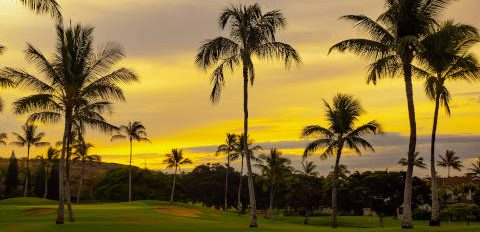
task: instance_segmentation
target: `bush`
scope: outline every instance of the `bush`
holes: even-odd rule
[[[412,216],[414,220],[429,220],[431,217],[431,211],[426,209],[423,209],[417,208],[413,210],[413,214]]]
[[[453,204],[448,206],[443,212],[444,216],[448,217],[450,219],[448,220],[459,221],[465,221],[469,222],[472,220],[479,220],[480,218],[480,209],[477,205],[473,204],[461,203],[456,203],[458,204]]]

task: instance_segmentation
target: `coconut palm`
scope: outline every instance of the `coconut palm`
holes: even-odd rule
[[[9,143],[21,147],[27,147],[26,168],[25,182],[24,191],[24,197],[26,197],[28,193],[30,171],[29,167],[30,153],[31,147],[37,147],[48,146],[50,143],[42,141],[45,135],[45,132],[37,132],[37,126],[31,123],[27,123],[22,126],[22,135],[14,132],[12,132],[13,136],[15,137],[16,141]]]
[[[469,174],[470,174],[476,177],[480,177],[480,157],[479,157],[473,162],[472,163],[472,168],[469,168],[470,172]]]
[[[280,151],[273,147],[268,155],[263,154],[259,156],[258,163],[255,165],[268,180],[270,182],[269,207],[266,213],[266,218],[272,218],[273,214],[274,200],[277,182],[284,180],[286,176],[290,175],[293,169],[290,165],[291,165],[291,161],[287,158],[281,156],[282,154]]]
[[[211,77],[212,89],[210,96],[211,102],[218,102],[222,90],[225,83],[224,76],[224,70],[232,70],[236,67],[241,65],[243,76],[244,114],[244,136],[248,137],[248,84],[253,85],[255,77],[254,65],[252,58],[257,57],[261,59],[281,59],[287,68],[293,63],[300,63],[300,58],[296,50],[288,44],[276,41],[276,32],[286,26],[286,20],[280,10],[275,10],[263,13],[259,5],[255,4],[250,6],[242,5],[236,6],[232,5],[224,9],[220,15],[218,22],[221,29],[223,30],[227,28],[230,30],[230,38],[220,37],[206,41],[202,44],[196,57],[195,62],[201,68],[205,70],[212,67],[215,67]],[[250,157],[245,149],[248,177],[249,194],[251,211],[251,220],[250,227],[257,227],[256,206],[254,186],[252,174]],[[246,138],[243,142],[247,142]]]
[[[85,167],[87,163],[92,164],[95,162],[100,162],[102,158],[98,155],[92,155],[88,154],[90,149],[94,146],[90,143],[86,143],[83,139],[83,137],[80,137],[73,146],[75,150],[72,161],[76,163],[80,163],[81,167],[80,179],[76,198],[77,203],[81,202],[80,201],[83,182],[85,175]]]
[[[420,156],[419,152],[415,152],[415,157],[414,166],[421,169],[425,169],[427,168],[425,162],[424,163],[424,158],[421,156]],[[407,158],[403,157],[397,162],[402,166],[408,166],[408,162]]]
[[[435,145],[438,120],[439,108],[443,107],[448,115],[450,115],[450,105],[451,95],[445,83],[461,80],[473,81],[479,79],[480,75],[479,63],[474,54],[470,52],[472,46],[480,41],[480,37],[478,31],[475,27],[463,24],[456,24],[451,21],[447,21],[433,29],[432,32],[421,41],[423,49],[419,54],[420,61],[422,68],[417,73],[425,78],[425,91],[427,95],[435,104],[431,142],[431,169],[432,209],[432,216],[430,222],[431,226],[440,226],[440,210],[436,178],[435,163]]]
[[[0,133],[0,145],[7,145],[6,139],[7,140],[8,138],[7,133],[1,132]]]
[[[113,135],[111,139],[112,141],[122,139],[128,139],[130,147],[129,168],[129,192],[128,201],[131,202],[132,196],[132,163],[133,143],[134,141],[139,142],[145,142],[152,143],[147,137],[146,129],[144,125],[139,121],[133,121],[135,122],[130,122],[126,125],[122,125],[120,126],[117,134]]]
[[[193,162],[188,158],[184,158],[183,155],[183,150],[181,149],[173,149],[172,148],[171,153],[166,154],[166,159],[162,162],[167,165],[167,168],[174,168],[174,172],[172,188],[170,199],[170,203],[173,203],[176,181],[177,170],[179,170],[180,169],[182,165],[190,164]]]
[[[441,160],[437,161],[437,165],[441,167],[447,168],[447,177],[450,177],[450,169],[453,168],[454,170],[461,171],[462,167],[463,169],[463,164],[459,157],[457,155],[456,157],[456,152],[452,150],[446,150],[445,156],[440,155],[440,159]]]
[[[55,59],[50,61],[36,48],[29,43],[26,50],[26,57],[28,61],[36,65],[42,78],[34,76],[24,71],[5,67],[4,72],[10,76],[18,79],[18,84],[34,94],[17,100],[14,104],[14,113],[19,114],[31,113],[29,120],[50,123],[56,123],[64,119],[64,130],[62,142],[62,148],[59,163],[59,203],[57,218],[57,224],[64,224],[64,174],[65,156],[70,147],[72,136],[72,127],[80,116],[78,108],[87,105],[91,105],[91,118],[82,122],[87,126],[107,132],[111,129],[101,117],[109,105],[103,103],[115,100],[125,101],[125,99],[121,85],[127,83],[138,80],[134,73],[124,67],[110,72],[112,67],[125,56],[120,45],[111,42],[106,44],[97,54],[93,48],[93,28],[78,24],[64,29],[63,25],[57,25],[57,39]],[[73,222],[73,214],[69,209],[69,219]]]
[[[316,176],[318,175],[318,171],[316,171],[317,166],[313,161],[309,161],[305,158],[303,158],[301,163],[302,167],[302,170],[299,172],[301,173],[308,176]]]
[[[245,138],[242,133],[241,135],[237,135],[237,138],[233,153],[231,155],[230,154],[232,162],[236,160],[241,159],[240,174],[240,176],[237,197],[237,210],[240,215],[242,211],[242,208],[241,197],[243,178],[243,174],[244,160],[245,156],[244,154]],[[253,146],[253,140],[249,139],[246,140],[248,140],[247,145],[248,143],[248,151],[250,155],[250,159],[252,160],[256,160],[255,156],[255,151],[257,151],[263,149],[260,145],[257,145]]]
[[[370,38],[361,38],[349,39],[338,43],[331,47],[329,53],[333,51],[345,52],[349,51],[362,57],[373,61],[369,66],[369,70],[367,76],[367,83],[371,83],[376,84],[377,80],[387,77],[395,77],[402,74],[404,79],[408,111],[409,121],[410,135],[407,159],[408,163],[405,183],[402,228],[413,228],[412,222],[412,212],[411,210],[414,155],[416,148],[416,123],[412,82],[412,63],[415,57],[422,49],[420,40],[428,34],[433,26],[437,24],[437,20],[438,16],[441,12],[452,0],[385,0],[386,11],[379,16],[376,20],[363,15],[347,15],[340,18],[353,22],[356,26],[360,27],[368,34]]]
[[[218,146],[215,155],[217,156],[221,154],[225,154],[226,156],[227,163],[225,164],[227,165],[225,179],[225,183],[224,202],[224,211],[226,211],[228,207],[228,179],[230,168],[231,155],[233,151],[234,153],[235,147],[236,143],[237,145],[238,136],[234,134],[227,133],[225,143],[221,145]]]
[[[337,189],[338,173],[342,152],[344,147],[351,149],[358,154],[362,154],[360,148],[374,150],[373,146],[362,136],[369,134],[375,134],[381,131],[380,125],[375,121],[371,121],[363,125],[355,127],[359,117],[363,111],[359,101],[350,95],[338,94],[334,96],[332,106],[324,100],[326,116],[328,126],[324,127],[317,125],[306,126],[302,132],[302,137],[321,136],[308,143],[304,152],[305,157],[310,155],[321,149],[324,151],[319,155],[322,160],[329,158],[327,157],[335,156],[335,161],[332,188],[332,227],[337,228]]]

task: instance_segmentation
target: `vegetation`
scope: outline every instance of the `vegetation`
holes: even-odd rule
[[[133,143],[134,141],[139,142],[147,142],[152,143],[147,137],[146,129],[142,123],[138,121],[133,121],[135,122],[130,122],[126,125],[120,126],[118,130],[118,134],[113,135],[111,139],[112,140],[124,139],[128,139],[130,146],[129,170],[129,177],[128,181],[129,185],[128,197],[128,201],[131,202],[132,198],[132,176],[131,172],[132,168],[132,163]]]
[[[283,61],[287,68],[292,63],[300,63],[300,57],[296,50],[288,44],[276,41],[276,32],[286,26],[286,20],[280,10],[275,10],[263,13],[259,5],[257,3],[247,6],[243,5],[235,6],[233,5],[224,9],[220,15],[218,20],[220,28],[223,30],[229,27],[231,38],[220,37],[204,42],[201,46],[195,60],[199,67],[205,70],[211,67],[216,66],[212,74],[211,81],[213,88],[209,99],[213,102],[218,102],[223,87],[225,82],[224,77],[224,70],[233,70],[235,66],[241,65],[242,69],[243,79],[244,131],[243,130],[244,141],[244,148],[243,152],[246,157],[251,214],[251,220],[250,227],[257,227],[256,203],[251,161],[250,153],[248,151],[247,141],[248,135],[248,84],[253,85],[255,76],[253,57],[264,58],[279,59]]]
[[[340,160],[344,146],[350,149],[361,155],[360,148],[374,150],[373,146],[369,142],[362,137],[366,134],[375,134],[381,131],[380,125],[375,121],[371,121],[363,125],[356,127],[357,120],[363,111],[358,100],[354,99],[352,95],[337,94],[333,99],[333,104],[331,105],[324,100],[326,117],[328,126],[324,127],[317,125],[306,126],[302,132],[302,136],[306,137],[313,136],[321,136],[310,143],[305,147],[304,156],[308,156],[323,148],[320,158],[324,160],[332,156],[336,157],[333,171],[332,192],[332,228],[337,228],[337,187],[338,177],[340,173]]]
[[[6,175],[5,182],[5,188],[6,196],[15,196],[18,186],[19,182],[18,177],[19,169],[18,165],[17,160],[13,151],[12,152],[11,156],[9,160],[9,164]]]
[[[22,126],[23,135],[13,132],[12,133],[17,140],[11,143],[11,144],[22,147],[27,147],[26,168],[25,180],[24,193],[24,197],[26,197],[28,192],[29,186],[30,169],[29,165],[30,157],[30,150],[32,146],[36,147],[47,146],[50,144],[47,142],[43,142],[42,140],[46,133],[42,132],[37,133],[37,126],[31,123],[27,122],[26,124]]]
[[[424,158],[422,156],[421,157],[419,152],[415,152],[415,157],[414,166],[421,169],[425,169],[427,168],[425,162],[424,163]],[[408,162],[407,158],[404,157],[400,159],[398,163],[402,166],[408,166]]]
[[[451,150],[446,150],[445,155],[445,156],[440,155],[440,160],[436,162],[438,166],[447,168],[447,177],[450,177],[450,169],[453,168],[454,170],[461,171],[461,169],[463,166],[462,161],[459,160],[461,159],[457,156],[456,155],[455,151]]]
[[[175,190],[176,182],[177,171],[180,170],[180,169],[182,165],[190,164],[193,162],[189,159],[183,157],[183,150],[181,149],[172,149],[171,153],[166,154],[166,159],[164,160],[164,164],[167,164],[167,168],[174,168],[173,182],[172,185],[171,191],[170,202],[173,203]]]

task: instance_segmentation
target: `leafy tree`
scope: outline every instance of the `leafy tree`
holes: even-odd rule
[[[26,168],[25,180],[24,193],[24,197],[26,197],[28,192],[29,185],[30,169],[29,165],[30,157],[30,150],[32,146],[37,147],[48,146],[50,143],[42,141],[46,133],[42,132],[37,133],[37,126],[32,123],[27,122],[26,124],[22,126],[23,135],[13,132],[12,133],[16,139],[16,141],[10,143],[14,145],[22,147],[27,147]]]
[[[239,186],[238,184],[237,204],[237,208],[239,215],[243,210],[241,198],[241,197],[243,178],[244,156],[245,158],[244,151],[245,141],[244,143],[245,138],[243,134],[238,136],[236,143],[234,147],[234,151],[231,155],[231,160],[234,161],[238,159],[241,159],[240,175]],[[248,142],[247,143],[248,151],[250,155],[250,159],[252,160],[256,160],[254,152],[262,149],[261,145],[257,145],[253,146],[253,140],[247,138]]]
[[[13,151],[12,152],[11,156],[9,160],[9,164],[6,175],[5,183],[6,195],[9,196],[13,196],[17,193],[19,181],[18,178],[18,167],[17,160]]]
[[[362,57],[373,61],[369,66],[367,78],[367,83],[376,84],[377,80],[387,77],[395,77],[402,73],[405,83],[406,96],[408,109],[410,132],[410,136],[408,152],[407,180],[405,183],[404,205],[403,214],[402,228],[413,228],[411,210],[414,155],[416,148],[416,122],[414,104],[412,80],[412,63],[416,55],[423,49],[421,45],[420,40],[429,34],[431,28],[437,24],[437,19],[439,14],[452,0],[385,0],[386,11],[379,16],[376,20],[363,15],[347,15],[340,18],[353,22],[356,26],[360,27],[367,33],[370,38],[358,38],[345,40],[334,45],[330,49],[329,53],[333,51],[345,52],[349,51]]]
[[[14,103],[14,113],[19,114],[31,113],[29,120],[55,124],[64,118],[64,130],[62,144],[62,150],[59,162],[59,205],[56,224],[64,224],[64,166],[67,152],[70,148],[72,137],[72,128],[77,118],[83,117],[77,109],[87,105],[92,105],[91,118],[84,120],[85,125],[107,132],[112,128],[106,125],[102,115],[108,108],[111,100],[125,100],[121,84],[138,80],[136,74],[125,68],[121,68],[109,73],[111,67],[124,57],[123,49],[117,43],[107,43],[99,53],[95,53],[93,46],[93,28],[78,24],[64,29],[63,25],[57,25],[57,41],[55,59],[50,61],[36,48],[29,43],[26,50],[26,57],[28,61],[36,65],[43,78],[39,78],[24,71],[7,68],[3,71],[13,77],[17,78],[20,86],[28,89],[33,93],[29,96],[21,98]],[[73,214],[69,206],[69,219],[73,222]]]
[[[227,164],[226,162],[227,167],[225,177],[225,183],[224,202],[224,211],[226,211],[228,207],[228,178],[230,167],[231,155],[234,151],[235,150],[235,146],[238,142],[237,143],[238,136],[234,134],[227,133],[227,137],[224,144],[220,145],[217,147],[216,156],[220,154],[225,154],[226,156]]]
[[[171,153],[166,154],[166,159],[162,163],[167,164],[167,168],[174,168],[174,171],[172,189],[170,199],[170,203],[173,203],[175,189],[177,172],[181,167],[183,165],[190,164],[193,162],[188,158],[184,158],[182,149],[173,149],[172,148]]]
[[[118,134],[113,135],[111,139],[112,140],[124,139],[128,139],[130,146],[129,171],[129,177],[128,181],[129,185],[128,197],[128,201],[131,202],[132,198],[132,167],[131,162],[132,164],[133,143],[134,141],[139,142],[147,142],[152,143],[147,137],[147,135],[145,127],[142,123],[138,121],[133,121],[135,122],[130,122],[126,125],[122,125],[119,127]]]
[[[424,158],[421,156],[420,156],[419,152],[415,152],[415,157],[414,166],[421,169],[425,169],[427,168],[425,162],[424,163]],[[408,166],[408,162],[407,158],[403,157],[397,162],[402,166]]]
[[[85,176],[85,167],[87,163],[92,164],[96,162],[100,162],[102,158],[98,155],[91,155],[87,153],[89,153],[89,149],[93,147],[93,144],[89,143],[87,143],[82,139],[83,140],[78,140],[76,144],[74,144],[74,150],[75,148],[74,156],[72,160],[72,161],[76,163],[80,163],[81,167],[81,171],[79,185],[76,198],[77,203],[81,202],[80,201],[81,194],[83,181]]]
[[[320,158],[324,160],[331,156],[335,156],[335,161],[332,188],[332,227],[337,228],[337,183],[340,164],[340,160],[344,145],[358,154],[361,154],[359,146],[364,149],[370,149],[374,151],[373,146],[362,136],[366,134],[375,134],[381,132],[379,124],[375,121],[371,121],[361,126],[355,127],[356,122],[363,111],[358,100],[354,99],[352,95],[337,94],[333,99],[333,104],[331,105],[324,100],[326,116],[328,127],[324,127],[317,125],[306,126],[302,132],[302,137],[307,137],[319,135],[320,137],[309,143],[305,149],[304,156],[308,156],[323,148]]]
[[[300,63],[300,58],[296,50],[288,44],[276,41],[276,32],[286,26],[286,20],[280,10],[275,10],[263,13],[258,3],[249,6],[243,5],[226,7],[221,13],[218,21],[221,29],[223,30],[227,28],[230,30],[230,38],[222,37],[218,37],[214,39],[205,41],[201,46],[195,60],[199,67],[205,70],[212,67],[215,67],[211,77],[212,89],[210,96],[211,102],[218,102],[221,91],[225,83],[224,76],[224,70],[232,70],[237,66],[241,66],[243,75],[244,115],[244,142],[247,143],[248,133],[248,84],[253,85],[255,77],[254,65],[252,58],[255,56],[261,59],[278,59],[283,61],[288,68],[291,63]],[[251,210],[251,220],[250,227],[257,227],[256,203],[250,156],[247,150],[247,146],[245,143],[244,150],[246,156],[250,204]]]
[[[454,170],[461,171],[461,168],[463,168],[463,166],[462,162],[458,156],[457,157],[455,151],[451,150],[446,150],[445,156],[440,155],[440,159],[441,160],[437,161],[437,165],[441,167],[447,168],[447,177],[450,177],[450,169],[453,168]]]
[[[282,154],[280,151],[273,147],[268,155],[263,154],[259,156],[259,161],[255,166],[260,169],[261,173],[265,176],[270,183],[269,202],[269,206],[266,214],[266,218],[273,218],[273,210],[275,202],[275,197],[276,187],[277,183],[284,181],[286,177],[292,174],[291,161],[287,158],[281,156]]]

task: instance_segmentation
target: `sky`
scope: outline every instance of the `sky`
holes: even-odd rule
[[[215,147],[224,142],[226,132],[241,133],[243,124],[241,74],[237,72],[227,74],[226,85],[219,103],[213,105],[209,100],[209,72],[201,71],[194,63],[194,57],[202,41],[227,34],[218,28],[217,19],[221,10],[231,4],[250,4],[254,1],[134,0],[99,1],[95,0],[59,0],[65,21],[94,26],[96,47],[113,40],[123,46],[128,56],[118,65],[134,70],[140,78],[140,82],[125,87],[127,102],[116,102],[114,112],[106,118],[115,125],[125,124],[129,121],[142,121],[153,144],[135,142],[133,165],[164,170],[164,154],[175,148],[184,148],[184,155],[195,162],[184,170],[203,163],[224,162],[225,157],[214,156]],[[384,79],[373,85],[367,85],[365,80],[367,61],[350,54],[327,54],[329,47],[342,39],[365,36],[350,23],[338,20],[340,16],[348,14],[363,14],[376,18],[384,9],[383,0],[301,0],[258,0],[263,12],[279,8],[285,15],[288,22],[287,28],[279,33],[278,40],[292,45],[300,53],[303,63],[286,70],[280,62],[255,60],[256,78],[254,86],[250,88],[250,137],[265,148],[265,153],[274,145],[293,161],[293,165],[298,169],[306,140],[299,137],[303,126],[316,124],[325,125],[323,99],[329,101],[336,93],[348,93],[358,98],[366,111],[359,123],[378,119],[386,134],[369,137],[376,149],[375,153],[365,152],[360,156],[347,151],[341,161],[352,170],[403,170],[396,162],[406,155],[408,143],[408,120],[403,79]],[[480,114],[480,96],[479,83],[456,82],[447,84],[453,96],[451,117],[441,111],[439,118],[437,155],[443,155],[446,149],[454,149],[468,169],[472,162],[480,154],[480,125],[478,121]],[[34,66],[25,61],[23,52],[28,41],[51,58],[55,42],[54,21],[47,16],[38,16],[14,0],[1,0],[0,5],[0,43],[8,48],[0,58],[0,66],[20,68],[36,74]],[[415,80],[414,84],[418,137],[417,151],[428,161],[433,112],[433,104],[424,94],[422,80]],[[128,141],[110,142],[110,135],[88,130],[86,138],[96,146],[91,152],[102,156],[104,161],[128,164]],[[452,3],[440,18],[480,27],[479,4],[477,0],[462,0]],[[6,132],[19,131],[27,117],[12,114],[10,103],[29,93],[17,90],[2,90],[1,94],[6,106],[0,117],[0,130]],[[53,143],[61,139],[62,125],[42,125],[38,128],[46,133],[46,140]],[[26,148],[8,146],[0,148],[0,157],[7,157],[13,149],[20,158],[26,156]],[[316,154],[309,158],[316,163],[321,173],[328,173],[334,159],[321,161]],[[32,150],[33,156],[45,154],[45,147]],[[428,170],[415,170],[415,174],[422,177],[428,175]],[[480,45],[473,48],[474,53],[480,56]],[[446,175],[446,170],[440,169],[440,175]]]

